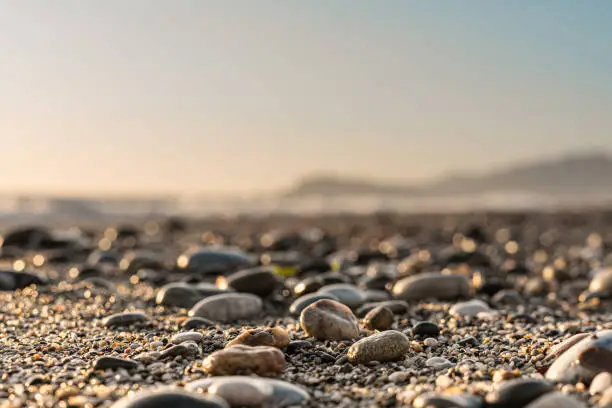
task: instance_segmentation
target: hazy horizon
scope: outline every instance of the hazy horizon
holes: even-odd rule
[[[11,191],[65,194],[105,192],[151,194],[272,191],[285,188],[304,175],[327,173],[377,180],[424,181],[454,170],[482,171],[510,164],[597,149],[612,153],[612,55],[607,51],[612,38],[612,3],[602,0],[581,3],[568,0],[519,1],[370,1],[358,0],[287,2],[235,0],[231,2],[139,0],[102,2],[11,0],[0,2],[0,48],[5,54],[0,69],[0,128],[6,177],[0,178],[0,194]]]

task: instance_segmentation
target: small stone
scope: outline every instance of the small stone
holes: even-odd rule
[[[390,328],[394,321],[394,315],[392,311],[387,308],[382,306],[378,306],[370,311],[364,318],[364,325],[367,329],[372,330],[386,330]]]
[[[196,248],[188,251],[178,257],[177,264],[178,269],[192,274],[201,275],[207,275],[222,274],[246,267],[250,266],[252,262],[246,254],[238,249],[226,247],[216,247],[212,248]]]
[[[389,330],[388,331],[380,332],[362,339],[352,345],[348,350],[347,355],[350,361],[356,363],[363,363],[373,361],[386,362],[400,360],[407,354],[410,348],[410,341],[404,334],[398,331]]]
[[[313,345],[311,342],[303,340],[293,340],[295,341],[291,341],[287,347],[286,352],[289,354],[294,354],[299,350],[304,349],[308,349],[313,347]]]
[[[516,306],[522,304],[523,300],[521,296],[518,292],[514,290],[505,289],[498,292],[491,298],[491,302],[495,305]]]
[[[438,340],[437,340],[434,338],[428,337],[430,338],[426,338],[423,342],[424,345],[428,347],[434,347],[438,345]]]
[[[409,309],[409,305],[407,302],[400,300],[387,300],[387,301],[368,303],[364,304],[357,310],[356,315],[360,317],[364,317],[368,312],[377,307],[384,307],[392,311],[396,315],[403,315],[407,313]]]
[[[295,316],[299,316],[304,309],[319,300],[327,299],[332,300],[339,301],[335,296],[328,294],[326,295],[315,293],[312,294],[309,294],[302,296],[294,301],[291,305],[289,309],[290,313]]]
[[[233,292],[233,290],[221,289],[211,284],[190,285],[186,283],[181,282],[177,283],[171,283],[160,288],[156,296],[156,302],[158,305],[179,307],[184,308],[191,308],[198,302],[204,298],[224,293]]]
[[[191,342],[199,343],[203,342],[204,338],[204,337],[201,333],[195,332],[183,332],[177,334],[172,337],[171,342],[174,344],[179,344],[190,341]]]
[[[217,286],[222,289],[226,289],[230,288],[242,293],[249,293],[264,298],[272,294],[280,284],[280,280],[273,270],[266,268],[255,268],[237,272],[227,277],[220,276],[217,280]]]
[[[448,300],[452,300],[463,297],[469,297],[472,292],[470,283],[466,277],[462,275],[445,274],[434,272],[427,272],[401,279],[393,287],[393,294],[396,299],[408,301],[418,301],[427,299]]]
[[[490,309],[488,305],[482,301],[477,299],[474,299],[469,301],[457,303],[450,308],[449,313],[454,316],[459,317],[473,317],[477,316],[480,312],[488,312]]]
[[[120,368],[131,369],[137,367],[137,362],[130,360],[113,356],[102,356],[95,361],[93,367],[94,370],[100,370]]]
[[[190,341],[185,342],[172,346],[167,349],[163,350],[160,354],[160,359],[173,358],[179,356],[190,358],[196,357],[200,355],[200,350],[199,346],[195,343]]]
[[[160,407],[195,408],[230,408],[226,401],[216,396],[203,396],[196,393],[188,392],[181,389],[163,389],[161,390],[143,391],[133,396],[127,396],[114,403],[110,408],[156,408]]]
[[[437,337],[440,333],[440,329],[438,325],[432,322],[428,321],[418,322],[412,329],[413,336],[426,336]]]
[[[577,400],[574,396],[566,395],[557,391],[553,391],[544,395],[527,405],[525,408],[586,408],[586,405]]]
[[[285,364],[284,354],[276,348],[264,346],[253,347],[242,345],[237,345],[232,347],[217,351],[208,356],[203,363],[204,371],[212,375],[234,375],[243,372],[251,372],[262,376],[274,374],[281,372],[284,368]]]
[[[249,330],[241,334],[227,344],[226,347],[232,347],[236,345],[259,346],[269,346],[279,348],[283,348],[289,345],[290,341],[289,334],[284,329],[277,327],[272,328],[256,329]]]
[[[333,300],[323,299],[312,304],[303,310],[300,316],[300,325],[307,335],[322,340],[347,340],[357,338],[359,334],[357,319],[349,308],[343,304]]]
[[[199,317],[190,317],[183,322],[181,326],[185,329],[196,329],[202,327],[208,327],[215,326],[215,323],[207,319],[206,319]]]
[[[506,408],[523,407],[539,398],[545,394],[551,392],[554,388],[553,384],[547,381],[532,379],[523,379],[519,379],[502,382],[497,389],[488,393],[486,397],[487,406],[491,408]]]
[[[401,383],[406,381],[408,377],[408,373],[406,372],[395,372],[391,374],[390,374],[388,378],[391,382],[397,383]]]
[[[136,323],[140,323],[148,321],[148,317],[144,313],[140,312],[126,312],[114,314],[105,318],[102,322],[103,325],[110,328],[111,327],[128,326]]]
[[[224,323],[228,323],[239,320],[248,320],[256,317],[262,312],[263,304],[260,298],[252,294],[242,293],[229,293],[225,294],[215,295],[198,302],[189,312],[190,316],[196,316]]]
[[[470,395],[446,395],[433,392],[429,392],[421,395],[414,399],[412,407],[417,408],[481,408],[483,405],[480,398]]]
[[[317,292],[319,294],[328,295],[330,294],[338,299],[339,302],[351,308],[356,308],[362,305],[365,301],[365,297],[361,290],[360,290],[355,286],[350,284],[344,283],[338,283],[325,286]]]
[[[440,357],[432,357],[426,361],[426,366],[434,368],[436,370],[441,370],[449,368],[454,366],[455,365],[448,360],[444,358]]]

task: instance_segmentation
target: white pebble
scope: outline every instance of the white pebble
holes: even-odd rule
[[[425,346],[429,347],[433,347],[437,346],[438,342],[435,338],[426,338],[423,343],[424,343]]]

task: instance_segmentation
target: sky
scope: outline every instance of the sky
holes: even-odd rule
[[[163,193],[247,192],[285,188],[304,176],[323,173],[392,181],[423,181],[457,170],[482,171],[510,163],[587,150],[612,151],[612,3],[608,0],[378,0],[53,0],[0,0],[0,139],[3,170],[0,191],[98,194],[114,192]]]

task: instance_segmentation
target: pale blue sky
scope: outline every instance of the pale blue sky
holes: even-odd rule
[[[303,175],[322,170],[367,178],[423,180],[453,169],[482,170],[498,164],[592,148],[612,150],[612,1],[606,0],[307,0],[0,0],[0,133],[3,169],[0,190],[42,190],[51,192],[246,191],[284,187]]]

